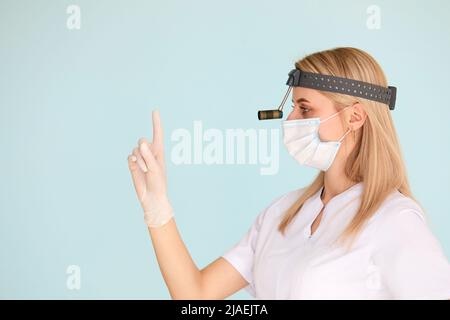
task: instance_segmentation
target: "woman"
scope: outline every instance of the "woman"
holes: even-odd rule
[[[344,94],[295,86],[292,92],[294,107],[283,125],[285,146],[298,162],[320,169],[320,173],[309,186],[291,191],[277,198],[257,216],[252,226],[241,240],[216,260],[200,271],[195,265],[178,232],[173,217],[173,211],[167,196],[161,123],[158,112],[153,113],[153,143],[142,138],[128,161],[133,180],[145,217],[162,274],[173,299],[223,299],[244,288],[255,297],[262,299],[450,299],[450,267],[439,243],[428,227],[423,211],[411,194],[406,173],[390,111],[383,103]],[[295,66],[298,70],[362,81],[385,87],[387,83],[382,70],[375,60],[364,51],[353,48],[337,48],[312,54],[298,61]],[[307,145],[302,145],[300,133],[305,131],[304,123],[314,124],[309,133],[311,137]],[[326,158],[318,151],[331,148],[337,152]]]

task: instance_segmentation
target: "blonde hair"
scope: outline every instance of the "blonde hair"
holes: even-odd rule
[[[346,177],[356,183],[363,181],[364,186],[358,211],[341,235],[341,239],[354,240],[370,217],[375,213],[385,199],[393,190],[397,190],[404,195],[415,200],[411,193],[406,171],[399,144],[390,111],[387,105],[366,99],[331,92],[319,91],[333,101],[338,110],[358,102],[362,104],[367,115],[366,121],[354,137],[356,141],[355,147],[349,155],[344,169]],[[296,62],[295,67],[304,71],[349,78],[387,87],[387,80],[381,68],[374,58],[362,50],[349,47],[340,47],[311,54]],[[324,184],[324,174],[322,170],[311,184],[305,188],[303,193],[287,211],[278,227],[279,231],[284,234],[287,227],[299,211],[306,200],[319,191]]]

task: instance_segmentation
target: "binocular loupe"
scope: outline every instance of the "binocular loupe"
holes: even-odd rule
[[[389,110],[394,110],[395,106],[397,88],[392,86],[385,87],[361,81],[345,78],[308,72],[297,69],[292,69],[288,75],[288,79],[286,83],[289,87],[278,109],[258,110],[258,119],[260,120],[279,119],[283,117],[283,107],[290,92],[293,87],[302,87],[325,91],[340,93],[362,98],[383,103],[389,106]]]

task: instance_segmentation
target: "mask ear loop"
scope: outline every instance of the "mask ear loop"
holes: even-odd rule
[[[328,117],[323,120],[320,120],[320,123],[322,123],[336,116],[347,108],[352,106],[350,105],[349,105],[345,107],[339,111],[332,115]]]
[[[350,127],[345,134],[338,140],[338,142],[342,142],[347,135],[348,134],[352,131]],[[348,107],[350,107],[354,105],[352,104],[353,105],[348,105],[348,106],[339,111],[340,112],[347,108]],[[357,132],[353,131],[354,135],[354,139],[356,139],[355,137],[355,133]]]
[[[342,142],[344,139],[348,134],[349,133],[351,132],[351,129],[348,129],[346,133],[338,140],[338,142]]]
[[[320,123],[322,123],[334,117],[343,111],[347,108],[352,106],[354,105],[348,105],[336,113],[330,116],[325,119],[320,121]],[[346,132],[338,141],[340,144],[346,136],[351,132],[351,131],[350,127]]]

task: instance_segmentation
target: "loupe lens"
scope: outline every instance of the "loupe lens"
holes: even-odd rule
[[[258,111],[258,119],[261,120],[278,119],[283,117],[283,112],[280,110],[276,109],[274,110],[262,110]]]

